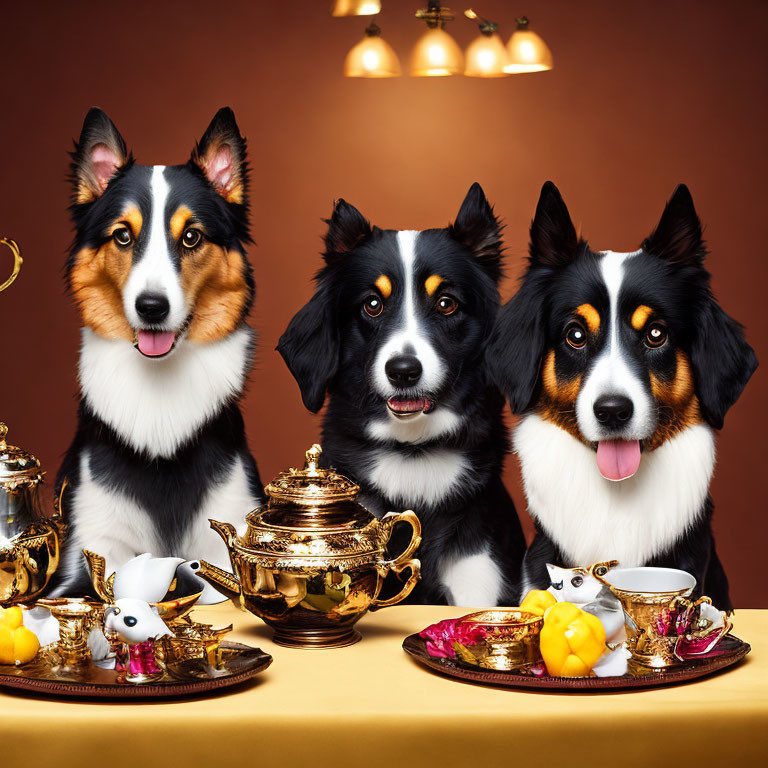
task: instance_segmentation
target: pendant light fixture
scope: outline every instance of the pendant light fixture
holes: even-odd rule
[[[332,16],[337,17],[376,15],[381,11],[381,4],[380,0],[336,0],[333,7]]]
[[[418,77],[448,76],[458,74],[463,70],[463,53],[457,42],[444,29],[445,23],[455,18],[449,8],[441,6],[439,0],[429,0],[428,8],[416,11],[416,18],[426,21],[427,29],[417,42],[413,50],[411,60],[411,75]]]
[[[529,28],[529,20],[524,16],[516,19],[517,29],[512,35],[507,45],[508,63],[504,69],[506,73],[517,74],[550,70],[554,67],[552,54],[543,39]]]
[[[352,48],[347,55],[344,67],[344,76],[351,77],[384,78],[401,76],[401,68],[399,60],[394,50],[381,36],[381,30],[373,20],[366,29],[364,39]]]
[[[498,33],[498,24],[478,16],[474,10],[469,9],[465,11],[465,16],[470,19],[479,21],[480,35],[471,42],[465,53],[465,66],[464,75],[471,77],[484,77],[488,78],[508,76],[508,73],[504,69],[508,62],[507,51]]]

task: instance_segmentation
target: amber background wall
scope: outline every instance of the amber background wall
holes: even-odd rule
[[[633,250],[656,222],[676,183],[688,183],[706,228],[715,292],[726,309],[745,324],[760,359],[768,359],[765,177],[768,64],[768,3],[695,0],[639,3],[560,0],[481,0],[476,8],[511,32],[514,15],[526,13],[553,50],[557,67],[552,72],[487,81],[460,78],[371,81],[342,78],[344,52],[362,36],[365,19],[331,19],[330,0],[185,2],[53,2],[5,4],[0,16],[4,39],[0,52],[0,233],[19,240],[26,260],[20,280],[0,298],[2,329],[1,417],[10,423],[13,440],[36,452],[52,477],[75,429],[78,318],[63,290],[61,271],[70,237],[66,154],[88,108],[97,104],[109,113],[142,164],[183,162],[219,106],[231,105],[250,144],[254,246],[250,251],[259,286],[252,319],[262,341],[244,405],[250,441],[265,479],[296,461],[318,434],[319,419],[304,412],[296,387],[273,347],[291,316],[309,298],[324,225],[335,197],[345,196],[381,227],[420,228],[445,225],[454,215],[471,182],[479,180],[505,220],[509,275],[502,292],[511,296],[526,248],[527,230],[543,180],[555,179],[581,229],[597,249]],[[760,369],[725,423],[712,490],[716,503],[715,530],[737,607],[768,606],[758,564],[764,561],[766,546],[766,373]],[[421,28],[411,16],[419,0],[385,0],[380,24],[404,63]],[[529,533],[516,459],[508,459],[507,480]],[[476,35],[474,24],[459,18],[450,28],[463,45]]]

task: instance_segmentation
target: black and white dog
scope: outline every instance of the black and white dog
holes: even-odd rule
[[[325,265],[318,274],[316,292],[307,305],[296,314],[277,346],[299,385],[305,406],[316,413],[330,394],[323,422],[324,462],[361,483],[363,503],[379,516],[390,510],[414,509],[423,524],[423,543],[417,555],[422,561],[422,580],[411,601],[479,606],[512,605],[517,598],[519,570],[525,546],[520,523],[500,477],[507,446],[507,431],[502,421],[503,396],[488,382],[483,353],[498,310],[501,267],[500,226],[479,185],[470,190],[452,227],[416,232],[373,228],[355,208],[340,199],[333,212],[325,240]]]
[[[246,146],[230,109],[219,110],[186,165],[149,167],[135,164],[113,122],[101,111],[93,108],[86,117],[72,162],[74,242],[66,268],[67,283],[82,316],[83,327],[79,371],[81,390],[78,429],[56,480],[71,527],[56,593],[63,594],[84,588],[83,547],[105,556],[108,572],[139,553],[209,559],[224,567],[229,561],[225,545],[208,524],[209,516],[240,524],[262,497],[262,485],[248,448],[238,403],[253,356],[254,337],[245,320],[254,296],[252,272],[244,250],[248,235]]]
[[[758,364],[740,326],[721,309],[711,293],[700,224],[688,188],[679,185],[654,231],[634,253],[595,252],[579,239],[557,188],[550,182],[544,185],[531,228],[530,263],[519,291],[501,311],[488,358],[496,381],[507,395],[514,413],[525,414],[515,432],[514,445],[520,459],[529,508],[538,528],[536,538],[525,556],[522,591],[549,586],[546,563],[569,567],[616,559],[624,566],[657,565],[685,569],[697,577],[699,593],[707,593],[719,608],[731,610],[727,579],[717,555],[711,528],[713,505],[707,490],[715,462],[715,435]]]

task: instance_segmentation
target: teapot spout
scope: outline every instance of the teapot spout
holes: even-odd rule
[[[200,577],[215,589],[223,594],[231,600],[239,607],[241,606],[241,596],[242,592],[240,582],[236,576],[203,560],[199,560],[199,568],[196,572],[196,576]]]
[[[235,528],[232,524],[209,519],[210,527],[218,533],[230,549],[233,546],[237,537],[237,533]]]
[[[83,551],[92,584],[99,598],[104,602],[110,604],[114,602],[114,597],[112,589],[112,585],[106,577],[106,561],[102,556],[86,549]]]

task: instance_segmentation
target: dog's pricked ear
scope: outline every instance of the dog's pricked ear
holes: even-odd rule
[[[686,185],[681,184],[676,189],[665,207],[658,225],[651,235],[643,242],[642,247],[646,252],[672,263],[684,265],[701,263],[705,255],[701,225],[690,193]]]
[[[517,414],[525,412],[535,403],[540,381],[540,370],[545,351],[546,339],[543,300],[543,287],[536,275],[529,275],[513,298],[502,307],[498,314],[495,326],[486,350],[486,363],[492,381],[508,399],[512,412]]]
[[[224,106],[216,114],[200,140],[194,148],[189,163],[200,170],[212,186],[228,202],[242,205],[246,202],[248,176],[246,142],[241,135],[232,109]]]
[[[276,349],[280,353],[300,388],[303,403],[309,411],[316,413],[322,408],[327,390],[337,371],[339,358],[339,341],[333,301],[326,288],[320,285],[311,299],[293,318],[285,332],[281,336]]]
[[[124,140],[108,116],[100,109],[94,107],[89,110],[84,121],[79,139],[72,154],[71,175],[73,186],[72,198],[74,203],[83,204],[91,202],[99,198],[118,169],[130,161]]]
[[[449,228],[451,235],[470,250],[478,261],[497,283],[500,279],[502,271],[502,254],[503,246],[501,234],[502,227],[486,197],[480,184],[475,181],[470,188],[462,204],[455,221]]]
[[[325,237],[325,248],[324,257],[327,263],[333,263],[344,256],[358,244],[372,233],[371,223],[353,206],[342,199],[338,199],[335,203],[333,212],[330,219],[325,220],[328,225],[328,231]]]
[[[534,217],[530,230],[530,251],[531,263],[555,267],[565,266],[575,259],[584,243],[578,237],[567,208],[557,187],[551,181],[547,181],[542,188]]]
[[[698,326],[691,348],[691,362],[693,367],[695,391],[704,417],[711,426],[717,429],[722,428],[726,413],[739,397],[758,365],[755,352],[745,339],[741,325],[728,315],[710,294],[705,303],[698,318]]]

